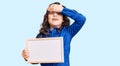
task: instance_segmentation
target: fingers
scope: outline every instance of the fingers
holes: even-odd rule
[[[58,5],[59,4],[53,4],[49,6],[47,10],[50,11],[58,12],[62,12],[63,9],[62,4]]]
[[[29,51],[26,49],[24,49],[22,53],[23,58],[26,60],[28,60],[29,56]]]

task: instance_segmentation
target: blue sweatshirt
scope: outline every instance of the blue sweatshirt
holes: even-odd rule
[[[64,63],[41,63],[41,66],[70,66],[70,62],[69,64],[70,60],[69,61],[70,48],[70,44],[72,39],[76,34],[82,27],[84,24],[86,20],[86,18],[81,14],[74,10],[68,9],[69,8],[65,8],[62,10],[62,14],[63,14],[73,19],[75,22],[71,25],[63,28],[61,32],[58,31],[58,28],[54,28],[51,32],[49,29],[49,33],[48,37],[63,37],[64,41]],[[38,34],[36,38],[39,38],[39,34]],[[43,37],[45,36],[44,34]]]

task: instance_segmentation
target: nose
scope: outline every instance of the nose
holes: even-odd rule
[[[55,13],[53,13],[53,16],[57,16],[58,15],[55,11]]]

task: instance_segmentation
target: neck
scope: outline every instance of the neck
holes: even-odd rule
[[[51,32],[54,28],[60,28],[62,26],[50,26],[50,28]]]

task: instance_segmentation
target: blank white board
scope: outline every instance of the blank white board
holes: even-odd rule
[[[29,63],[63,63],[64,61],[64,54],[63,41],[63,37],[53,37],[51,38],[36,38],[28,39],[27,42],[27,49],[29,52],[28,64]]]

